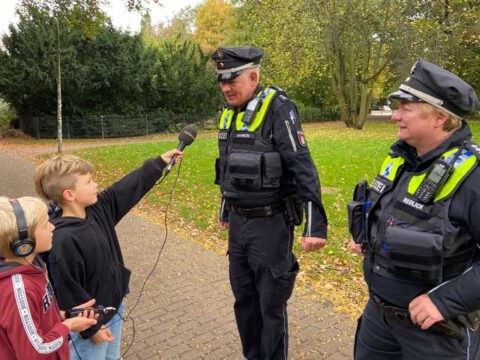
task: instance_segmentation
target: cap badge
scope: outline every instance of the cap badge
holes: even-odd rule
[[[217,51],[217,56],[221,59],[223,59],[224,55],[224,52],[220,50]]]

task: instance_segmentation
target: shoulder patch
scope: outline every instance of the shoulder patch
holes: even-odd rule
[[[297,135],[298,141],[300,145],[300,146],[305,147],[307,146],[306,139],[303,131],[297,131]]]

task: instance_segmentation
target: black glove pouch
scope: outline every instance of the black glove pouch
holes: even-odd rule
[[[365,221],[364,206],[364,202],[356,201],[350,201],[347,205],[348,220],[349,230],[352,236],[353,240],[356,244],[362,244],[366,242]]]

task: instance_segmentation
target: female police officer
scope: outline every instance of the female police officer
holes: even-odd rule
[[[355,250],[364,252],[364,274],[370,293],[370,298],[359,321],[355,344],[355,359],[381,360],[408,359],[478,359],[479,347],[476,329],[479,324],[480,290],[480,170],[478,166],[480,148],[470,140],[471,134],[469,127],[461,118],[463,114],[473,112],[478,105],[478,98],[473,88],[457,76],[431,63],[420,59],[413,67],[409,76],[396,92],[389,96],[400,103],[391,119],[397,123],[399,141],[394,143],[377,176],[367,189],[364,182],[357,185],[353,200],[349,205],[350,229],[357,245],[351,245]]]

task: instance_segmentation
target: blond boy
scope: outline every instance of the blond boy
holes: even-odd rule
[[[29,197],[24,197],[17,199],[9,199],[5,197],[0,197],[0,310],[0,359],[69,359],[68,335],[70,331],[82,331],[97,323],[93,315],[62,320],[56,301],[47,278],[45,266],[37,254],[50,250],[52,242],[52,234],[54,227],[48,220],[47,207],[40,199]],[[92,306],[95,301],[93,300],[81,306],[86,307]]]
[[[93,178],[94,168],[91,163],[73,155],[57,156],[48,160],[37,168],[35,175],[35,186],[39,195],[56,203],[61,209],[51,221],[56,227],[53,237],[53,244],[48,263],[50,273],[61,309],[69,309],[74,305],[95,298],[98,304],[118,309],[118,313],[112,313],[99,320],[98,325],[78,334],[71,334],[73,344],[71,351],[73,359],[120,359],[120,342],[122,326],[123,300],[129,291],[130,271],[125,267],[115,227],[122,218],[154,185],[161,176],[164,169],[175,155],[179,161],[182,153],[176,149],[167,152],[159,157],[146,160],[142,166],[128,174],[102,192],[98,192],[98,185]],[[133,241],[142,241],[140,233]]]

